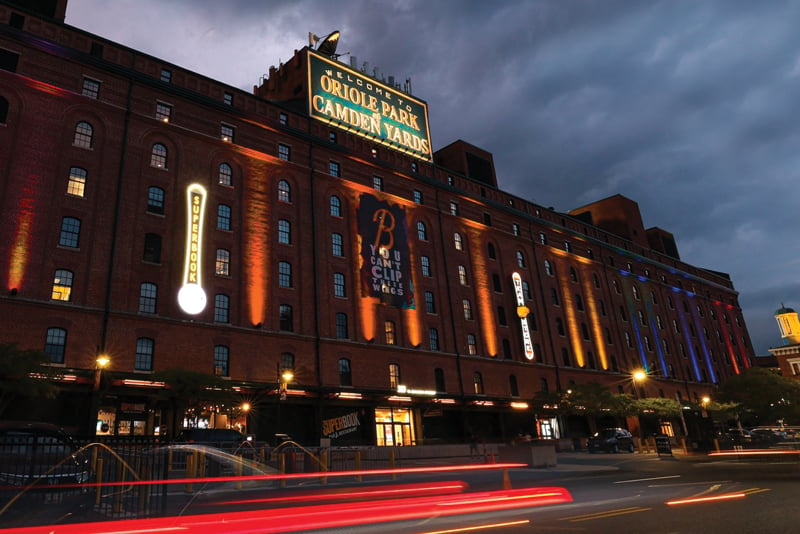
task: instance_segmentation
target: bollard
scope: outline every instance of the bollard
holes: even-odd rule
[[[509,474],[508,469],[503,469],[503,490],[507,490],[512,488]]]
[[[320,453],[320,469],[323,473],[328,471],[328,453],[327,449],[323,449]],[[328,481],[328,477],[324,475],[321,479],[321,485],[327,485]]]
[[[196,463],[195,453],[193,452],[186,456],[186,479],[192,479],[196,477]],[[193,493],[193,486],[191,482],[187,482],[185,485],[185,493]]]
[[[355,454],[355,469],[358,471],[362,470],[361,469],[361,451],[356,451]],[[363,478],[360,474],[356,476],[356,481],[361,482]]]
[[[389,452],[389,465],[390,469],[394,470],[395,466],[395,449],[391,448]],[[397,475],[393,471],[392,475],[392,479],[396,481]]]
[[[716,438],[713,439],[716,452],[720,453],[720,449],[719,440]]]
[[[281,474],[286,474],[286,464],[285,453],[281,452],[279,455],[279,470]],[[286,481],[285,477],[280,479],[280,487],[286,488]]]
[[[103,462],[103,458],[96,458],[95,462],[95,467],[96,481],[98,485],[96,489],[96,495],[95,504],[98,505],[100,504],[102,495],[102,489],[101,482],[102,484]]]

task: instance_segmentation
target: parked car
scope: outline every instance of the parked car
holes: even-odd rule
[[[182,431],[176,438],[176,442],[205,444],[210,445],[227,447],[239,445],[246,440],[245,435],[234,429],[212,428],[190,428]]]
[[[768,444],[775,443],[787,439],[787,435],[786,432],[780,430],[764,427],[756,427],[749,430],[753,442]]]
[[[633,453],[635,449],[632,435],[628,430],[621,428],[606,428],[597,432],[588,439],[587,448],[591,454],[598,451],[613,452],[615,453],[624,450]]]
[[[60,518],[89,511],[93,501],[92,494],[84,485],[92,479],[92,473],[89,458],[78,447],[69,435],[57,426],[44,423],[16,422],[1,422],[0,427],[0,509],[4,510],[0,518],[0,524],[12,525],[17,520],[33,514],[37,520],[57,522]]]

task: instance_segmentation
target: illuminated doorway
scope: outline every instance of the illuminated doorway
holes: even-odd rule
[[[414,445],[416,441],[412,410],[399,408],[377,408],[375,412],[377,445],[380,446],[407,446]]]

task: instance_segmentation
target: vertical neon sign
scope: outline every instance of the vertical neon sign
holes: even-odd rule
[[[205,309],[207,298],[201,283],[202,241],[203,220],[205,211],[206,191],[200,184],[190,184],[187,189],[187,234],[183,283],[178,295],[178,302],[183,311],[191,315],[196,315]]]
[[[519,273],[515,272],[511,274],[515,291],[517,306],[517,314],[520,320],[521,329],[523,337],[523,344],[525,357],[529,360],[533,360],[535,356],[531,339],[527,317],[529,313],[529,308],[525,304],[521,277]]]

